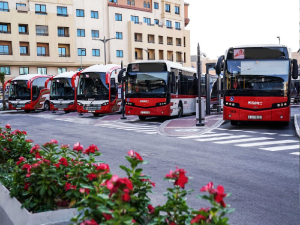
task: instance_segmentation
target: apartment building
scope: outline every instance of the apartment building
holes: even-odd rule
[[[124,64],[138,60],[161,59],[179,62],[186,66],[190,66],[190,32],[184,28],[189,24],[188,11],[189,4],[181,0],[58,0],[2,0],[0,4],[0,71],[7,73],[6,79],[29,73],[47,74],[54,75],[66,71],[75,71],[82,67],[84,68],[96,64],[104,64],[106,55],[106,62],[120,64],[122,60]],[[103,43],[104,37],[110,40]]]

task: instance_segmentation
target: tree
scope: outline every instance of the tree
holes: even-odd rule
[[[5,73],[4,72],[0,72],[0,82],[2,83],[3,91],[2,89],[3,99],[3,110],[6,110],[5,94],[4,86],[5,78]]]

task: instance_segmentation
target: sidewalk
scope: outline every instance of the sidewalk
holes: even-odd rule
[[[205,117],[205,121],[204,122],[205,126],[196,126],[197,121],[195,116],[196,115],[179,118],[174,119],[165,121],[158,129],[158,133],[165,136],[196,136],[201,135],[210,131],[218,127],[223,124],[223,114],[213,114]]]

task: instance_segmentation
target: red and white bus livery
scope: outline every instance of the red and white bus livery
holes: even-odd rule
[[[77,90],[77,83],[78,79],[77,74],[78,72],[71,71],[69,72],[65,72],[50,78],[46,83],[50,81],[51,79],[50,98],[50,109],[54,111],[58,110],[67,112],[77,111],[77,98],[76,94]]]
[[[195,69],[189,68],[185,68],[180,64],[162,60],[154,61],[156,60],[150,60],[146,61],[141,61],[128,64],[126,73],[125,102],[125,111],[127,115],[138,115],[141,121],[150,116],[176,116],[180,117],[185,114],[195,113],[198,82]]]
[[[291,51],[284,45],[259,45],[257,46],[241,46],[229,48],[225,53],[225,56],[219,57],[216,67],[217,75],[223,70],[224,94],[224,103],[223,114],[224,120],[230,120],[232,125],[236,125],[240,121],[274,121],[281,122],[285,125],[289,125],[290,117],[291,79],[298,79],[298,69],[297,60],[291,58]]]
[[[116,79],[121,68],[119,65],[111,64],[106,65],[94,65],[83,70],[78,74],[79,78],[78,82],[77,95],[77,111],[80,113],[92,113],[96,116],[103,114],[115,112],[119,110],[121,103],[121,99],[118,98]]]
[[[50,110],[49,99],[50,93],[49,86],[45,88],[45,81],[50,77],[46,75],[30,74],[26,75],[22,75],[5,82],[4,89],[8,82],[10,84],[8,101],[10,110],[25,110],[25,112],[29,112],[35,110]]]

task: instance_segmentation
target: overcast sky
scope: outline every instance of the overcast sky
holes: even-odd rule
[[[279,44],[277,36],[280,36],[280,43],[289,46],[295,53],[299,48],[299,0],[210,0],[184,0],[190,4],[189,11],[190,24],[186,28],[190,30],[191,38],[191,55],[197,54],[197,43],[199,42],[201,50],[206,53],[209,58],[214,59],[218,56],[223,55],[226,49],[233,46],[247,44]]]

